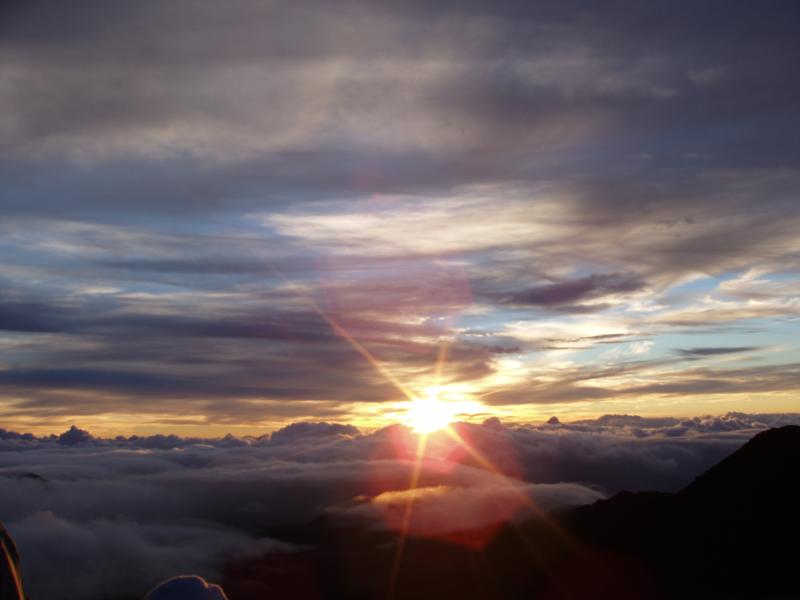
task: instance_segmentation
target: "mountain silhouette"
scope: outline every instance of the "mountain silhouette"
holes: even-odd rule
[[[667,597],[738,598],[799,598],[800,590],[796,575],[800,534],[800,485],[800,426],[787,426],[762,432],[676,494],[654,493],[623,493],[574,510],[563,517],[565,523],[577,537],[599,550],[635,559],[652,573],[662,594]]]

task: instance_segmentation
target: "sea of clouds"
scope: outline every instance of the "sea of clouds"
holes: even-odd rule
[[[19,544],[25,580],[32,600],[62,597],[83,600],[119,597],[122,589],[137,597],[158,581],[179,573],[196,572],[211,580],[219,577],[226,562],[266,552],[291,552],[295,547],[269,536],[275,528],[306,523],[323,514],[333,518],[356,516],[378,527],[391,528],[409,483],[416,446],[414,434],[399,425],[365,433],[350,425],[323,423],[298,423],[263,437],[206,439],[158,435],[101,440],[78,428],[44,438],[0,429],[0,518]],[[490,524],[487,519],[532,516],[515,499],[523,495],[544,511],[592,502],[622,489],[676,491],[763,429],[800,421],[800,414],[731,414],[687,419],[608,415],[592,420],[534,425],[506,425],[493,418],[481,424],[457,424],[454,429],[476,452],[467,452],[444,433],[431,437],[420,474],[411,534],[441,533]],[[487,507],[509,507],[493,518]]]

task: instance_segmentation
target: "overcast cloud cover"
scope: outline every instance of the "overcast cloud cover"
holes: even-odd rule
[[[269,538],[269,532],[283,526],[306,523],[323,514],[343,522],[356,518],[377,529],[397,528],[398,508],[405,503],[416,441],[408,430],[395,425],[366,435],[347,425],[305,423],[259,438],[186,439],[175,436],[99,439],[80,429],[42,438],[0,430],[0,518],[19,544],[26,584],[33,600],[61,597],[83,600],[101,599],[128,589],[135,598],[166,577],[192,571],[214,582],[228,562],[266,552],[293,552],[297,547]],[[529,497],[540,510],[555,510],[591,502],[622,489],[676,491],[764,428],[800,422],[798,414],[734,415],[685,419],[609,415],[593,420],[533,426],[507,426],[492,418],[481,424],[458,424],[455,430],[498,469],[496,473],[475,462],[442,434],[432,437],[422,471],[411,526],[412,535],[435,536],[537,515],[522,498]]]
[[[800,236],[800,122],[797,118],[800,8],[794,0],[608,2],[357,2],[208,1],[83,3],[35,0],[3,2],[0,15],[0,404],[4,427],[45,432],[79,423],[110,433],[191,431],[217,435],[236,426],[265,432],[302,417],[379,424],[389,403],[404,399],[322,317],[332,318],[416,394],[427,385],[442,341],[450,346],[442,393],[482,400],[495,414],[523,420],[556,414],[620,412],[694,414],[797,409]]]

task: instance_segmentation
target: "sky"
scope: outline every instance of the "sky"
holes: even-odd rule
[[[350,423],[368,432],[404,418],[409,401],[433,396],[452,407],[455,419],[476,422],[495,416],[508,423],[587,419],[610,413],[693,416],[740,411],[752,413],[798,412],[800,380],[800,79],[800,6],[795,1],[509,2],[296,2],[230,1],[74,3],[5,1],[0,9],[0,427],[44,435],[78,424],[100,435],[260,435],[299,421]]]

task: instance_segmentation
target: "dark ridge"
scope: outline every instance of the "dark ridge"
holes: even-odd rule
[[[716,499],[725,494],[729,503],[740,505],[745,501],[750,502],[763,500],[766,495],[770,501],[780,501],[786,498],[777,498],[766,492],[777,491],[785,486],[787,481],[796,481],[800,462],[800,425],[788,425],[782,427],[768,430],[758,434],[737,451],[695,479],[692,483],[679,493],[682,498],[698,500],[703,499]]]
[[[800,585],[795,577],[798,546],[800,542],[800,521],[797,508],[800,504],[800,426],[787,426],[760,433],[741,448],[699,477],[691,484],[676,494],[625,493],[576,509],[564,517],[564,521],[577,537],[602,551],[618,553],[646,565],[666,597],[729,598],[800,597]]]

